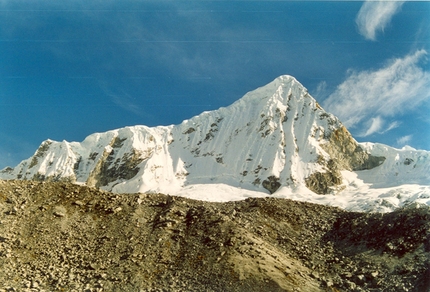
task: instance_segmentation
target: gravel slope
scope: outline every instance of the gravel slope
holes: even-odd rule
[[[387,214],[351,213],[333,207],[273,198],[255,198],[237,202],[213,203],[157,194],[114,194],[72,184],[25,181],[0,181],[0,291],[430,291],[430,211],[428,207],[415,205]]]

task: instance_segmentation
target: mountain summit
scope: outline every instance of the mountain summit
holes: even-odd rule
[[[0,179],[25,179],[53,181],[69,181],[120,193],[157,192],[186,195],[194,189],[205,190],[201,186],[218,185],[219,199],[215,193],[208,197],[203,190],[199,199],[222,200],[222,187],[246,190],[250,193],[244,196],[278,195],[282,193],[336,194],[353,189],[358,190],[360,186],[367,183],[360,175],[369,180],[375,179],[374,172],[380,176],[372,184],[393,182],[416,183],[430,182],[429,151],[399,150],[382,145],[369,143],[359,144],[336,117],[326,112],[295,78],[285,75],[278,78],[266,85],[248,93],[230,106],[198,115],[177,125],[156,127],[134,126],[91,135],[81,142],[57,142],[50,140],[44,141],[33,156],[13,168],[6,168],[0,172]],[[390,177],[393,172],[397,172],[396,176]]]

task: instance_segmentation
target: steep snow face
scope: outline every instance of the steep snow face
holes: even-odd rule
[[[309,95],[304,87],[293,78],[288,76],[282,76],[271,83],[247,94],[241,99],[227,108],[222,108],[216,111],[207,112],[184,122],[171,130],[175,141],[170,148],[175,160],[180,158],[188,174],[186,183],[223,183],[238,186],[249,189],[265,189],[270,192],[274,192],[281,185],[305,184],[305,178],[316,171],[324,170],[317,162],[318,156],[322,154],[319,144],[323,138],[341,125],[337,119],[318,108],[315,100]]]
[[[265,86],[250,92],[230,106],[201,114],[174,126],[156,127],[135,126],[91,135],[81,142],[56,142],[49,140],[43,142],[33,157],[23,161],[17,167],[4,169],[0,173],[0,178],[11,179],[66,180],[121,193],[150,192],[160,192],[218,201],[238,199],[248,196],[265,196],[272,192],[277,196],[288,197],[292,194],[306,194],[310,198],[318,194],[340,194],[366,184],[387,185],[395,175],[394,183],[428,183],[429,164],[429,152],[401,151],[377,144],[358,144],[335,116],[324,111],[297,80],[290,76],[281,76]],[[351,171],[357,171],[351,180]],[[427,174],[417,174],[423,170]]]

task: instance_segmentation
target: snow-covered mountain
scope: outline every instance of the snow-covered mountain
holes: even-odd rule
[[[90,135],[82,142],[57,142],[50,140],[44,141],[34,155],[13,168],[6,168],[0,172],[0,179],[29,179],[55,181],[64,180],[84,184],[119,193],[160,192],[191,197],[198,199],[220,201],[240,199],[249,196],[278,196],[326,203],[352,209],[384,210],[386,204],[397,207],[412,200],[430,205],[430,152],[410,149],[395,149],[384,145],[368,143],[358,144],[336,117],[324,111],[297,80],[290,76],[281,76],[265,86],[250,92],[230,106],[198,115],[177,125],[156,127],[134,126]],[[363,195],[362,191],[379,195],[375,198],[368,196],[375,205],[340,203],[344,201],[342,195],[352,198]],[[388,201],[377,191],[387,187],[407,189],[405,196],[397,195],[399,202]]]

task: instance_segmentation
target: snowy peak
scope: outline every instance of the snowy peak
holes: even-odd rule
[[[339,120],[324,111],[308,93],[306,89],[291,76],[282,76],[269,84],[248,93],[241,99],[230,106],[211,112],[207,112],[183,123],[176,128],[187,138],[179,138],[180,147],[190,150],[194,157],[188,159],[207,160],[201,157],[213,156],[219,165],[197,170],[201,175],[218,181],[222,177],[228,176],[243,187],[249,188],[262,187],[273,193],[281,185],[287,185],[306,184],[305,178],[317,171],[327,171],[324,167],[317,163],[319,155],[327,155],[319,145],[325,141],[335,130],[341,127]],[[328,190],[318,190],[323,192]]]
[[[346,172],[384,169],[384,173],[392,171],[393,165],[385,162],[391,151],[375,151],[369,146],[358,144],[338,119],[331,114],[324,111],[295,78],[285,75],[260,88],[249,92],[230,106],[203,113],[177,125],[161,127],[134,126],[91,135],[81,142],[57,142],[49,140],[43,142],[34,155],[14,168],[8,168],[0,171],[0,178],[7,179],[65,180],[122,193],[149,192],[159,192],[177,194],[201,185],[228,186],[266,194],[272,194],[284,188],[293,191],[302,190],[315,194],[335,194],[351,187],[352,183],[345,178]]]
[[[347,133],[337,118],[323,110],[296,79],[290,76],[282,76],[268,84],[248,93],[242,98],[228,107],[209,112],[205,112],[176,126],[151,128],[143,126],[130,127],[91,135],[81,143],[54,142],[50,140],[44,141],[32,158],[23,162],[14,169],[4,170],[2,176],[26,179],[51,180],[68,180],[119,192],[141,192],[166,189],[176,190],[186,185],[206,183],[220,183],[274,193],[281,185],[294,187],[303,185],[318,193],[325,193],[336,190],[341,181],[339,170],[351,168],[348,163],[334,163],[339,151],[345,150],[332,146],[333,135],[339,139],[339,131]],[[347,146],[342,145],[355,151],[357,143],[348,135]]]

